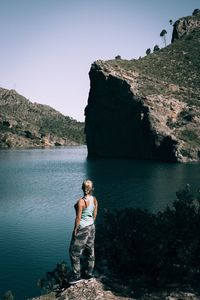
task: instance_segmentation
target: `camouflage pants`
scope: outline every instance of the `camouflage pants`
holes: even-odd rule
[[[75,275],[80,276],[81,270],[81,262],[80,262],[83,251],[85,252],[86,256],[86,271],[90,273],[93,271],[95,262],[94,246],[95,234],[95,224],[88,226],[79,229],[77,235],[72,237],[71,243],[70,246],[69,251],[71,262],[73,272]]]

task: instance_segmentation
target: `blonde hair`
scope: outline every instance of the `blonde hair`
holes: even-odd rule
[[[82,185],[82,189],[84,193],[84,195],[91,194],[93,190],[93,182],[90,180],[85,180]]]

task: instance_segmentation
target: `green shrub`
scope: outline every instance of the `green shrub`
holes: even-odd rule
[[[65,262],[61,262],[63,263],[58,263],[54,270],[53,271],[49,271],[47,272],[45,277],[41,279],[39,279],[37,284],[44,294],[48,293],[52,291],[59,290],[63,288],[65,288],[69,286],[67,278],[68,277],[68,273],[67,266]]]
[[[196,132],[193,131],[195,130],[185,129],[181,131],[180,137],[185,141],[189,142],[193,144],[196,144],[198,146],[200,141],[199,137]]]
[[[181,281],[190,281],[199,276],[200,268],[200,237],[199,233],[200,223],[200,198],[198,192],[195,196],[191,194],[189,185],[184,190],[177,192],[177,199],[173,204],[172,208],[167,207],[164,211],[154,214],[138,209],[128,208],[112,213],[107,213],[105,217],[105,221],[98,233],[96,250],[97,262],[103,257],[106,258],[110,271],[111,270],[117,274],[122,278],[127,277],[141,277],[151,281],[166,282]]]
[[[14,297],[11,291],[9,289],[3,296],[3,300],[14,300]]]

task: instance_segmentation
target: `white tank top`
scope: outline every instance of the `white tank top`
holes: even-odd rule
[[[91,196],[84,199],[83,197],[83,200],[88,201],[89,201],[89,203],[88,207],[87,207],[82,210],[82,214],[79,227],[82,228],[93,224],[94,223],[94,219],[93,215],[94,211],[94,198],[95,197]]]

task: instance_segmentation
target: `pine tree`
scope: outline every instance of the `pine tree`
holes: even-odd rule
[[[163,29],[160,34],[160,36],[163,40],[166,48],[166,37],[167,31],[164,29]]]

